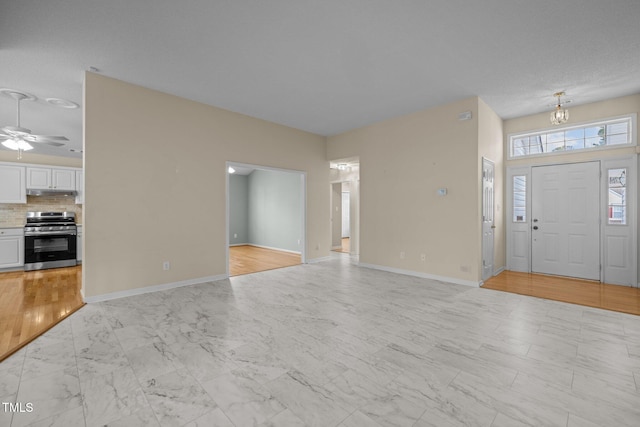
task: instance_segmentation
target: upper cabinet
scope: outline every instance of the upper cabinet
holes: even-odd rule
[[[33,167],[26,167],[27,179],[26,189],[45,189],[68,190],[76,190],[76,169]]]
[[[46,190],[77,191],[76,204],[84,204],[84,189],[83,170],[78,168],[48,166],[32,164],[22,164],[6,162],[0,162],[0,204],[17,203],[27,204],[27,190]]]
[[[20,166],[4,164],[0,164],[0,203],[26,203],[25,168],[24,166]]]

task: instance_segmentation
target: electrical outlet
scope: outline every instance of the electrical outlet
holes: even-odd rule
[[[234,233],[234,239],[237,239],[237,233]]]
[[[402,251],[400,253],[400,259],[405,259],[405,253],[406,252]]]
[[[460,267],[460,271],[463,272],[470,272],[470,267],[465,265],[461,266]]]
[[[298,239],[297,241],[298,245],[299,247],[301,243],[301,239]]]
[[[170,270],[170,262],[168,261],[164,261],[163,264],[163,270]]]
[[[426,262],[426,254],[421,254],[421,257],[420,255],[421,262]]]

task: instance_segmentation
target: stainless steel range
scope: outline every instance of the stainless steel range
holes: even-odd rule
[[[76,266],[77,250],[77,228],[75,222],[75,212],[28,212],[25,227],[25,271],[71,266]]]

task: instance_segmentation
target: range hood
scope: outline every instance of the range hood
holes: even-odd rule
[[[27,189],[25,193],[29,196],[77,196],[77,191],[71,190],[67,190],[45,189]]]

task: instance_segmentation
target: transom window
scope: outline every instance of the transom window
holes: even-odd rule
[[[559,128],[538,132],[514,135],[510,135],[510,157],[513,158],[551,154],[561,152],[592,149],[596,148],[632,144],[632,116],[591,123],[584,125]]]

